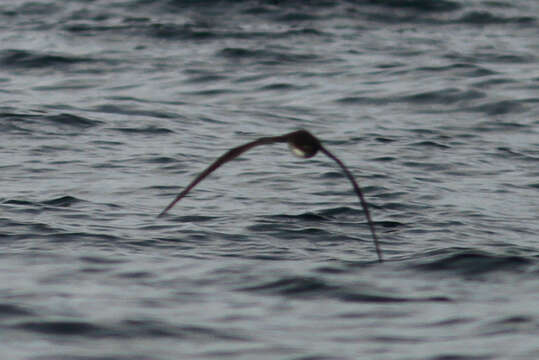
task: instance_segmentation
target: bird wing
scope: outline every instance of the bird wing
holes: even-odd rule
[[[201,173],[181,192],[177,196],[157,217],[161,217],[186,195],[200,182],[215,170],[225,163],[234,159],[243,153],[257,146],[261,145],[270,144],[287,141],[287,135],[271,137],[263,137],[235,148],[231,149],[217,159]]]

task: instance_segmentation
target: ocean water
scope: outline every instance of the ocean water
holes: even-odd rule
[[[0,346],[2,359],[57,360],[272,359],[316,360],[381,359],[475,360],[539,358],[539,116],[539,1],[411,0],[269,1],[78,0],[32,1],[20,0],[0,3]],[[378,262],[363,210],[342,170],[321,154],[309,159],[294,158],[284,144],[260,146],[221,167],[160,219],[155,216],[200,172],[229,148],[263,137],[282,134],[306,128],[347,165],[363,189],[380,241],[385,262]]]

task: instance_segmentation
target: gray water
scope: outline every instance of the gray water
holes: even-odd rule
[[[534,0],[240,1],[66,1],[18,1],[0,4],[0,346],[2,359],[60,360],[163,359],[427,359],[432,360],[537,359],[539,327],[539,201],[539,2]],[[385,261],[379,264],[365,216],[348,180],[337,166],[322,154],[310,159],[294,158],[283,143],[258,147],[220,168],[160,219],[155,217],[198,173],[228,149],[264,136],[279,135],[302,128],[309,130],[348,166],[363,190],[374,221]]]

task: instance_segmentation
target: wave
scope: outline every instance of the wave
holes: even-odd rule
[[[60,197],[47,200],[40,202],[45,205],[59,207],[69,207],[73,205],[78,203],[83,202],[83,200],[70,196],[62,196]]]
[[[534,262],[527,257],[515,255],[501,255],[493,254],[473,249],[448,249],[437,251],[445,254],[439,255],[435,255],[433,259],[429,259],[412,265],[413,268],[422,271],[439,273],[439,272],[473,276],[482,275],[495,272],[514,272],[518,273],[527,270],[529,266]]]
[[[536,18],[529,16],[508,17],[496,15],[491,12],[487,11],[472,11],[466,13],[461,17],[454,22],[475,25],[487,25],[510,24],[518,24],[523,25],[536,23],[537,19]]]
[[[19,133],[30,134],[38,132],[50,134],[52,126],[54,134],[58,134],[58,129],[65,129],[70,131],[79,130],[83,130],[95,127],[101,125],[101,121],[69,113],[51,114],[29,114],[5,112],[0,114],[0,130],[4,132],[13,133]]]
[[[385,105],[395,103],[408,103],[420,105],[437,105],[444,106],[444,112],[447,105],[458,104],[462,102],[467,102],[472,100],[484,98],[486,95],[482,92],[475,90],[463,90],[452,88],[447,88],[445,89],[434,90],[421,92],[409,95],[379,98],[364,96],[349,96],[337,99],[335,101],[341,104],[350,105]]]
[[[59,67],[79,63],[93,62],[94,60],[88,58],[61,54],[43,53],[36,51],[10,49],[0,51],[0,64],[6,67],[19,68],[38,68]]]
[[[69,207],[73,205],[85,201],[75,197],[69,196],[59,196],[61,197],[53,198],[48,200],[40,201],[31,201],[25,200],[9,199],[2,202],[2,204],[14,205],[35,206],[43,205],[57,207]]]
[[[170,134],[175,132],[167,128],[162,127],[150,126],[144,126],[146,127],[142,127],[134,128],[136,127],[115,128],[111,128],[111,130],[117,131],[122,133],[131,134],[154,135],[165,135]]]
[[[239,290],[244,291],[258,293],[262,293],[266,295],[276,295],[297,298],[318,298],[323,297],[336,299],[347,302],[372,303],[393,303],[416,302],[446,302],[451,300],[446,297],[413,297],[395,296],[394,293],[386,293],[365,286],[364,290],[349,286],[332,284],[327,280],[311,277],[293,277],[283,277],[279,279],[267,281],[257,285],[245,287]]]
[[[315,54],[303,54],[280,51],[260,49],[258,50],[254,50],[246,48],[229,48],[231,47],[220,50],[218,55],[234,61],[239,61],[247,59],[250,60],[257,60],[260,64],[271,65],[278,65],[290,63],[306,63],[323,61],[321,57]]]
[[[111,338],[109,337],[130,339],[137,338],[163,338],[186,339],[196,340],[200,342],[214,342],[215,340],[230,341],[243,341],[247,339],[243,336],[232,332],[210,327],[192,325],[178,326],[174,326],[165,322],[148,320],[130,319],[120,321],[109,324],[95,324],[90,322],[73,319],[68,319],[64,320],[52,320],[30,321],[21,322],[11,326],[14,328],[36,333],[52,336],[96,338]]]
[[[384,7],[398,8],[405,9],[412,9],[417,11],[426,12],[443,12],[454,11],[460,9],[461,7],[460,3],[455,1],[445,0],[432,1],[430,0],[384,0],[380,1],[374,0],[369,0],[364,3],[375,4]]]
[[[31,311],[21,306],[12,304],[10,303],[1,303],[0,306],[0,319],[4,319],[14,317],[23,317],[36,315]]]
[[[67,126],[81,128],[88,128],[100,125],[102,122],[97,120],[93,120],[88,118],[72,114],[66,113],[60,113],[62,114],[48,115],[43,116],[43,119],[47,120],[48,122],[62,126]]]

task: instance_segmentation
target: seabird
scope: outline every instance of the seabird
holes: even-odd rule
[[[372,219],[362,192],[359,186],[350,172],[343,162],[325,148],[317,138],[309,132],[304,129],[278,136],[260,138],[240,146],[231,149],[216,160],[193,180],[157,217],[161,217],[179,201],[191,191],[194,187],[211,173],[225,163],[234,159],[243,153],[257,146],[262,145],[278,143],[288,143],[291,150],[297,157],[308,158],[313,157],[319,150],[337,163],[351,182],[363,208],[372,235],[379,262],[382,262],[382,255],[375,229]]]

